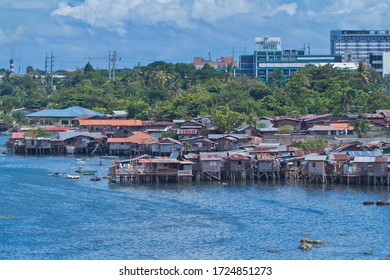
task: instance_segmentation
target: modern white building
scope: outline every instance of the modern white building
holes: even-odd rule
[[[373,68],[382,75],[382,77],[386,80],[390,80],[390,51],[385,51],[383,52],[371,53],[369,58],[369,62],[372,68]]]
[[[331,55],[342,55],[344,62],[356,62],[358,61],[369,62],[370,54],[390,51],[390,30],[361,30],[330,30],[330,49]]]

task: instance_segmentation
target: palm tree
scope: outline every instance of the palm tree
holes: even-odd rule
[[[350,110],[350,105],[354,103],[356,100],[357,95],[356,90],[350,87],[348,87],[348,88],[342,91],[342,98],[344,113],[348,114]]]
[[[229,83],[231,74],[232,74],[233,64],[234,63],[228,63],[226,73],[225,79],[226,83]]]
[[[358,76],[360,89],[364,89],[365,87],[369,85],[370,79],[369,71],[368,70],[366,64],[360,61],[359,61],[357,70],[356,71],[357,78]]]
[[[167,81],[168,81],[169,77],[169,75],[163,70],[158,70],[158,71],[154,73],[153,80],[157,82],[160,86],[164,86]]]

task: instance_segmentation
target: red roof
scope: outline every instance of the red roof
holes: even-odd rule
[[[108,143],[124,143],[143,144],[149,144],[154,143],[158,141],[157,139],[145,133],[144,133],[141,132],[126,138],[108,138]]]
[[[334,159],[334,161],[346,161],[350,159],[350,157],[346,154],[332,154],[332,155]]]
[[[180,129],[178,133],[180,135],[197,135],[198,133],[197,129]]]
[[[109,143],[133,143],[131,139],[127,138],[108,138],[107,141]]]
[[[375,157],[375,162],[380,163],[384,163],[388,162],[388,158],[386,157]]]
[[[134,126],[142,126],[142,121],[140,120],[120,120],[114,119],[116,120],[79,120],[79,124],[82,126],[123,126],[127,127]]]
[[[12,139],[24,139],[24,132],[13,132],[11,136]]]
[[[250,158],[247,156],[236,154],[228,156],[227,156],[224,158],[229,159],[233,161],[242,161],[247,160]]]
[[[270,153],[261,153],[256,155],[257,160],[262,161],[268,161],[273,160],[276,158]]]
[[[57,131],[64,132],[69,130],[71,128],[59,127],[45,127],[43,128],[47,131],[54,131],[52,132]]]

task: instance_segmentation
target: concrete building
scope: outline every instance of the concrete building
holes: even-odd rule
[[[378,73],[380,73],[383,78],[388,81],[390,80],[390,51],[388,51],[384,52],[370,53],[369,59],[369,63],[371,67],[375,69]]]
[[[281,40],[280,38],[272,37],[265,37],[261,38],[255,38],[255,50],[253,54],[243,55],[239,55],[239,67],[236,71],[236,75],[244,75],[259,78],[266,83],[270,74],[274,71],[280,69],[286,78],[290,76],[295,72],[309,64],[313,64],[318,66],[328,64],[332,64],[336,67],[349,68],[356,68],[355,64],[341,63],[341,55],[316,55],[306,54],[304,50],[294,50],[282,49]]]
[[[355,62],[360,61],[369,62],[369,58],[371,53],[379,53],[383,52],[390,51],[390,30],[366,30],[330,30],[330,51],[331,55],[340,55],[343,57],[343,61],[348,62],[350,61]]]

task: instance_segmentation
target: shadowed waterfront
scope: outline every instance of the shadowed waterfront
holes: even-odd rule
[[[385,259],[390,253],[390,238],[388,231],[390,224],[390,207],[363,206],[363,200],[390,199],[389,190],[386,186],[335,186],[287,184],[246,183],[238,184],[184,184],[137,185],[123,186],[109,183],[105,180],[91,183],[90,176],[82,175],[79,180],[70,180],[63,176],[50,176],[55,172],[70,174],[77,169],[77,157],[29,157],[0,155],[0,227],[2,233],[0,237],[0,259]],[[96,169],[99,176],[105,175],[112,161],[96,158],[83,158],[86,168]],[[320,239],[326,243],[307,251],[300,251],[298,247],[302,238]]]

